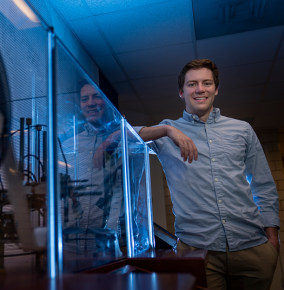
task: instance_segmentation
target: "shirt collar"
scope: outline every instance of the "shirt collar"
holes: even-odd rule
[[[84,127],[87,132],[89,136],[93,136],[97,135],[103,131],[104,131],[104,128],[103,127],[99,128],[97,128],[92,125],[88,122],[84,124]]]
[[[183,119],[191,123],[205,123],[201,121],[197,115],[186,112],[186,110],[184,110],[183,115]],[[212,123],[217,122],[221,115],[220,110],[219,108],[213,108],[213,110],[210,114],[208,119],[206,123]]]

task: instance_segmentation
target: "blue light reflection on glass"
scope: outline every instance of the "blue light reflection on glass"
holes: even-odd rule
[[[62,233],[60,215],[58,202],[59,202],[57,193],[59,192],[58,188],[57,171],[57,156],[56,152],[57,144],[56,116],[55,87],[55,58],[54,60],[55,52],[55,36],[51,27],[48,32],[48,255],[48,267],[49,277],[53,279],[58,275],[60,276],[62,272]]]
[[[121,120],[121,141],[123,164],[122,169],[123,167],[123,185],[124,195],[125,211],[126,227],[127,249],[127,256],[131,258],[132,257],[134,257],[134,240],[133,231],[131,209],[131,196],[129,180],[130,180],[129,175],[129,165],[127,143],[127,130],[126,121],[124,117],[122,117]]]
[[[48,252],[48,263],[49,277],[53,279],[56,277],[56,260],[55,247],[56,249],[55,240],[55,217],[54,206],[55,202],[54,198],[55,194],[54,189],[55,189],[54,184],[55,186],[54,175],[52,173],[54,166],[53,162],[54,160],[54,155],[52,143],[53,142],[52,138],[53,120],[53,113],[52,109],[53,99],[53,62],[54,36],[53,32],[50,30],[48,33],[48,144],[48,154],[49,158],[48,167]]]
[[[151,184],[150,171],[149,152],[149,148],[145,143],[145,153],[144,155],[145,161],[146,181],[147,204],[147,208],[148,226],[149,240],[150,248],[155,248],[154,230],[153,225],[152,203]]]

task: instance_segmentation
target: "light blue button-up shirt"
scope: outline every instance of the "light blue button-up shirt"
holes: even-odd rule
[[[213,109],[206,123],[202,122],[197,115],[193,115],[184,111],[183,118],[176,120],[164,120],[159,125],[170,125],[180,130],[193,140],[198,150],[198,160],[191,163],[184,162],[179,149],[170,138],[166,137],[153,141],[152,147],[156,152],[165,172],[172,199],[176,235],[185,243],[195,247],[218,251],[226,251],[226,242],[230,251],[236,251],[259,245],[268,241],[263,227],[280,227],[278,212],[278,194],[268,165],[260,143],[254,131],[247,122],[221,116],[219,109]],[[135,127],[138,132],[143,127]]]

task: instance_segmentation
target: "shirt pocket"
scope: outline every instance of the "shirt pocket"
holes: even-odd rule
[[[223,146],[224,152],[227,158],[231,159],[229,160],[240,161],[245,161],[246,152],[247,146],[245,139],[241,136],[235,135],[237,136],[230,136],[222,137],[223,142]]]

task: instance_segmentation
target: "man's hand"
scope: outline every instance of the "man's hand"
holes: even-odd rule
[[[279,254],[280,247],[279,243],[278,234],[278,228],[274,227],[268,227],[264,228],[266,234],[269,241],[275,248],[278,254]]]
[[[93,162],[94,168],[101,170],[102,169],[105,167],[105,154],[107,145],[103,142],[97,149],[93,157]]]
[[[181,157],[183,157],[183,160],[186,161],[188,160],[189,163],[192,163],[194,156],[194,160],[197,161],[198,156],[198,152],[196,147],[192,139],[187,136],[179,130],[174,127],[170,126],[168,126],[167,132],[167,136],[172,139],[175,144],[175,145],[179,147],[181,152]]]

